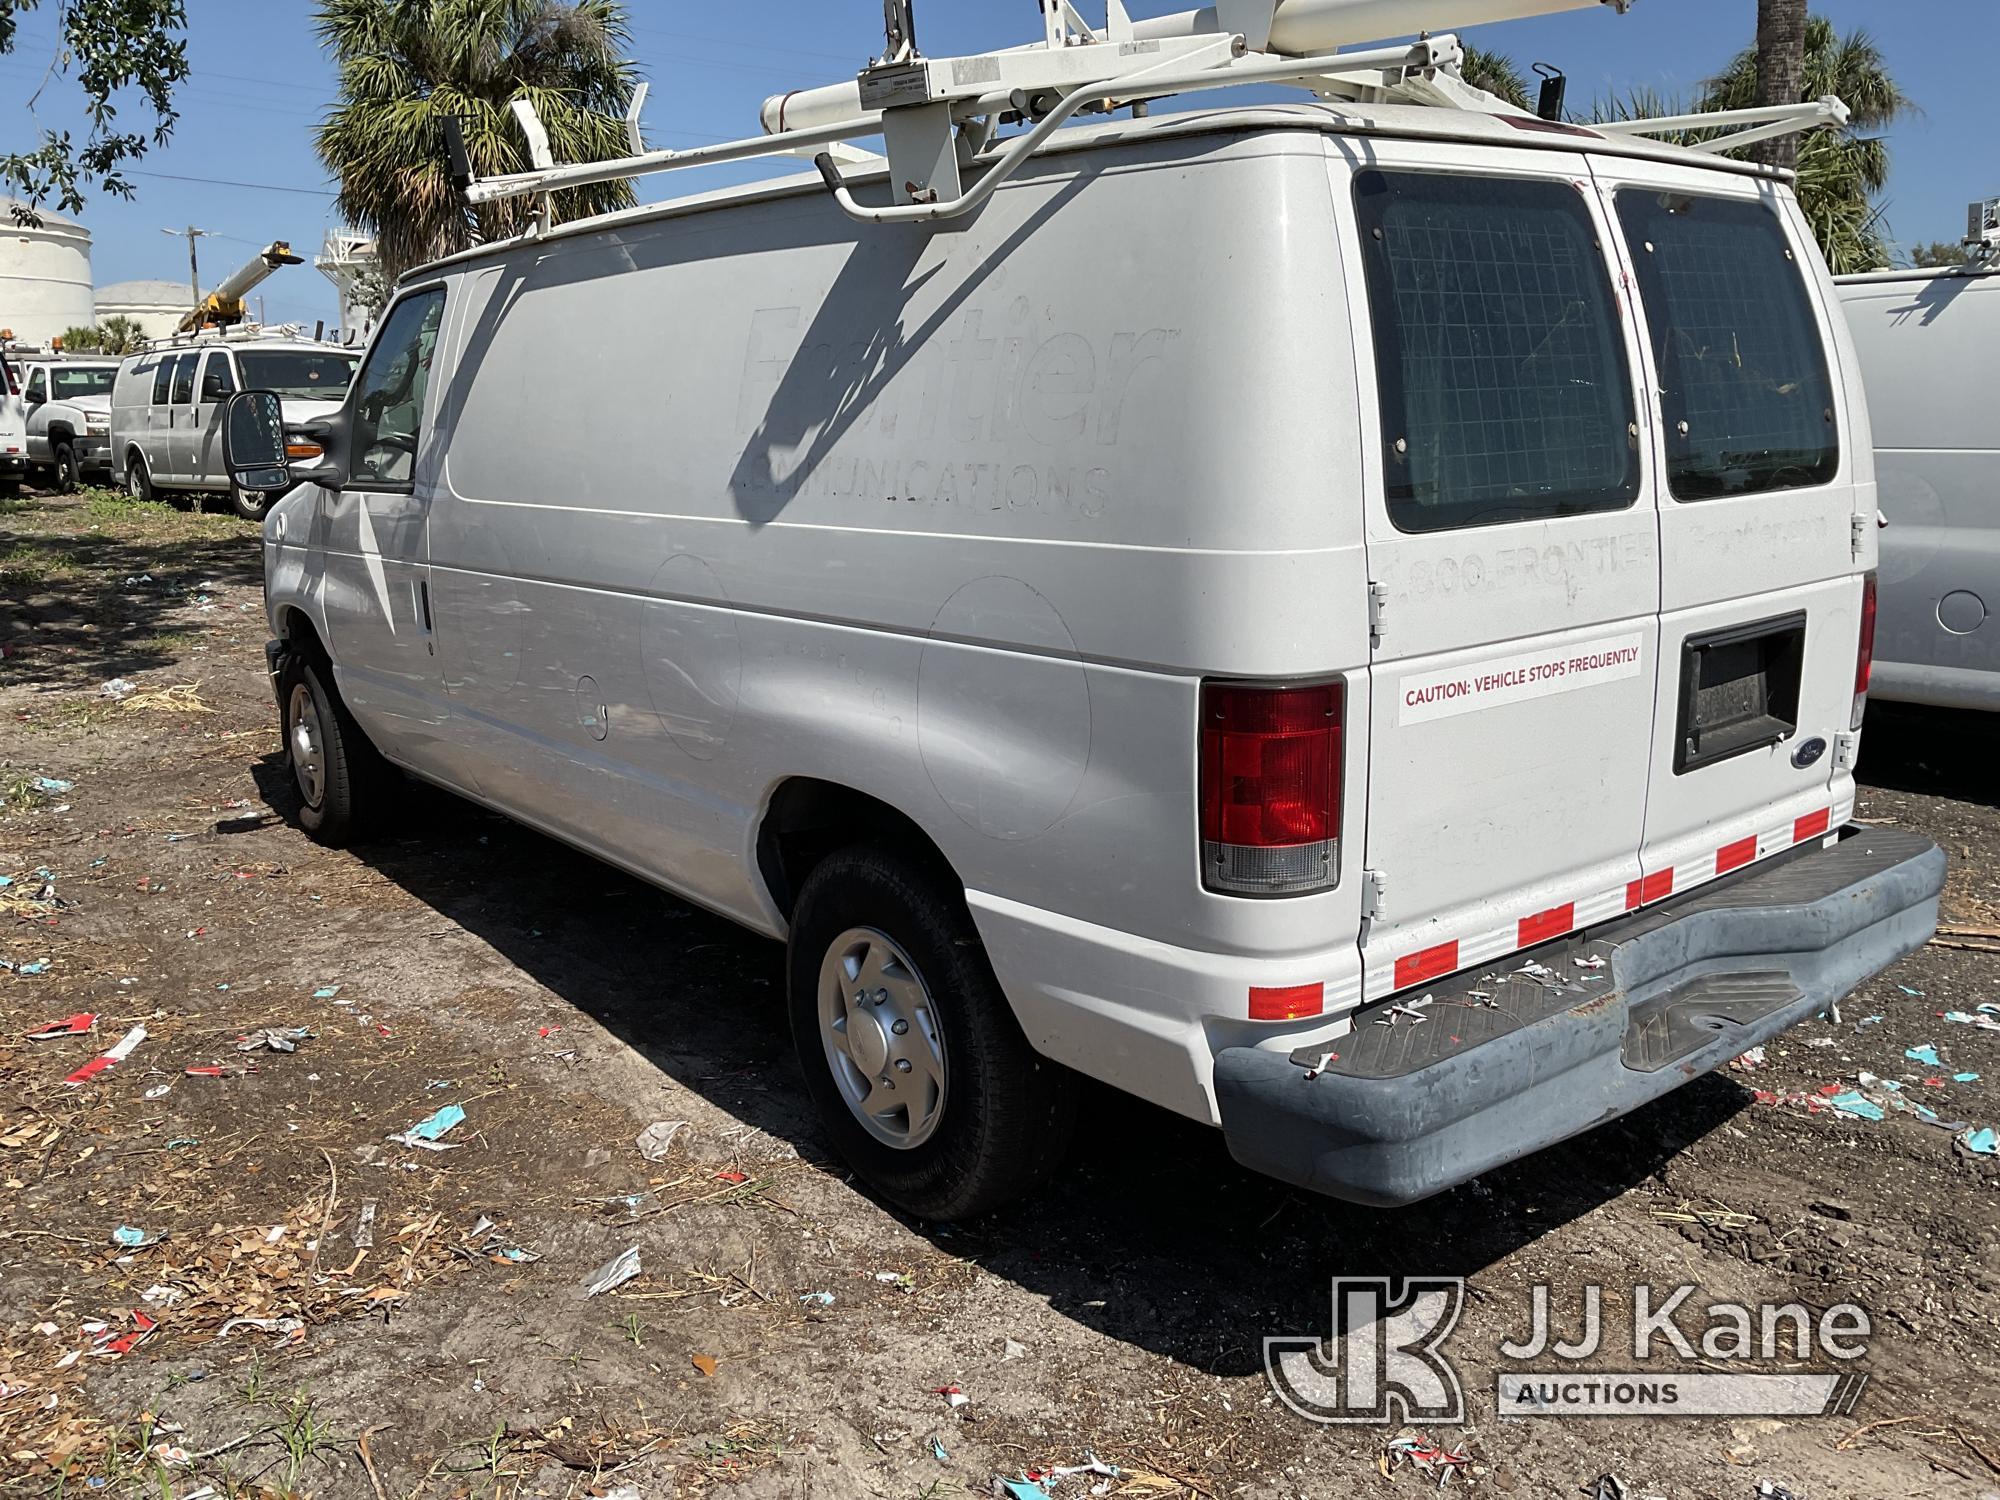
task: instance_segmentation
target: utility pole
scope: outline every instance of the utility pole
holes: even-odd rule
[[[192,305],[197,307],[201,304],[202,296],[200,290],[196,242],[199,237],[205,237],[211,232],[202,230],[191,225],[181,229],[163,229],[161,232],[177,237],[183,235],[187,238],[189,250]]]

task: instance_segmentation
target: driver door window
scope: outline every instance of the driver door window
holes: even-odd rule
[[[444,288],[434,287],[408,295],[392,307],[381,334],[356,380],[350,485],[354,488],[408,490],[413,480],[429,378],[444,306]]]

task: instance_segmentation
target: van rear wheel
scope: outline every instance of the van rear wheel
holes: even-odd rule
[[[788,951],[789,1004],[795,1045],[810,1093],[838,1152],[883,1198],[922,1218],[955,1220],[986,1212],[1028,1192],[1054,1170],[1073,1127],[1077,1082],[1067,1070],[1035,1053],[1012,1016],[957,887],[897,852],[863,846],[831,854],[816,867],[799,895]]]
[[[280,674],[279,697],[283,712],[284,755],[300,799],[299,822],[306,832],[321,844],[341,848],[366,834],[387,795],[388,767],[360,729],[334,687],[331,669],[321,657],[294,651]]]

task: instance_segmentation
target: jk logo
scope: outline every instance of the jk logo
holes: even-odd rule
[[[1336,1278],[1332,1284],[1332,1337],[1329,1341],[1297,1336],[1266,1338],[1264,1348],[1267,1375],[1276,1394],[1298,1415],[1318,1423],[1451,1425],[1464,1422],[1463,1392],[1456,1370],[1438,1351],[1460,1317],[1464,1296],[1464,1278]]]

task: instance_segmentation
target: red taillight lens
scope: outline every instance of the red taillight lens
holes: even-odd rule
[[[1211,889],[1244,894],[1287,894],[1326,888],[1337,880],[1344,686],[1338,683],[1272,688],[1213,683],[1203,686],[1200,743],[1200,819],[1205,882]]]
[[[1869,689],[1872,672],[1877,616],[1877,579],[1874,573],[1864,575],[1860,628],[1855,683],[1855,694],[1865,694]]]

